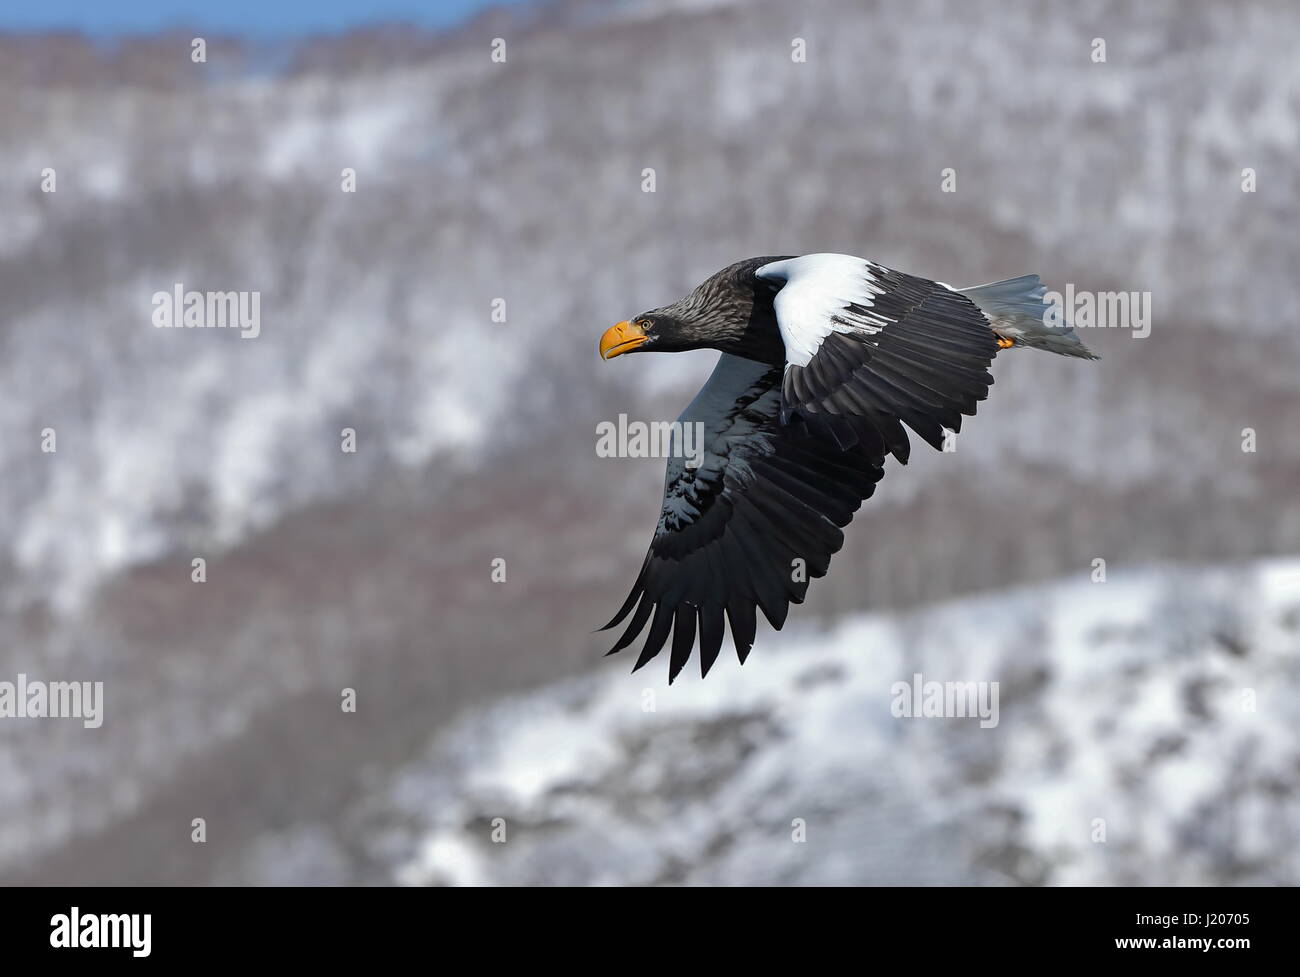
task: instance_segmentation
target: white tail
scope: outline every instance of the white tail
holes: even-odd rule
[[[995,334],[1012,341],[1016,346],[1034,347],[1063,355],[1092,359],[1101,358],[1084,345],[1069,325],[1049,325],[1046,319],[1048,307],[1043,300],[1045,289],[1036,274],[957,290],[971,299],[990,321]]]

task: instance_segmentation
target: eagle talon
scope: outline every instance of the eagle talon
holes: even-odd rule
[[[1014,340],[1004,337],[998,336],[996,341],[999,348],[1004,349],[1010,348],[1014,346]]]

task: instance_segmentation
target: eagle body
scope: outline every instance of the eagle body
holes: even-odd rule
[[[825,575],[852,516],[874,490],[889,454],[905,465],[910,453],[908,429],[941,450],[947,430],[956,432],[994,382],[988,370],[999,349],[1031,345],[1067,355],[1096,358],[1068,327],[1045,324],[1042,284],[1035,275],[960,290],[846,254],[751,257],[720,270],[679,301],[617,324],[602,335],[599,352],[606,360],[631,352],[718,349],[722,355],[707,382],[677,420],[703,426],[704,456],[698,467],[688,467],[677,449],[667,461],[663,506],[649,550],[631,592],[606,629],[628,622],[610,655],[645,636],[635,669],[670,647],[669,679],[674,680],[699,644],[701,674],[713,667],[728,631],[742,664],[754,645],[759,611],[774,629],[781,629],[791,603],[802,603],[810,580]]]

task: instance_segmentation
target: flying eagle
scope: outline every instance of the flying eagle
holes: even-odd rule
[[[701,673],[706,676],[721,650],[725,621],[742,664],[754,645],[757,607],[775,630],[782,628],[790,603],[803,603],[809,578],[823,576],[855,511],[873,492],[888,454],[906,464],[911,446],[904,425],[939,450],[947,430],[960,431],[961,415],[973,415],[993,382],[987,370],[999,350],[1023,345],[1083,358],[1097,359],[1068,326],[1046,322],[1043,288],[1036,275],[962,289],[895,271],[850,254],[752,257],[721,270],[677,302],[613,325],[600,337],[599,354],[606,360],[631,352],[715,349],[722,353],[709,379],[678,419],[677,436],[686,424],[703,424],[705,450],[698,466],[689,467],[675,446],[667,465],[663,506],[653,538],[631,593],[604,631],[632,618],[609,655],[628,647],[650,626],[634,671],[658,655],[672,633],[669,680],[675,679],[699,641]]]

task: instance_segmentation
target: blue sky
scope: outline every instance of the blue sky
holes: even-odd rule
[[[503,0],[40,0],[34,4],[7,0],[0,4],[0,31],[36,31],[54,29],[77,29],[93,35],[108,37],[151,32],[173,26],[195,26],[219,32],[271,37],[337,31],[382,21],[407,20],[434,27],[455,23],[487,7],[500,4]],[[515,4],[522,0],[504,0]]]

